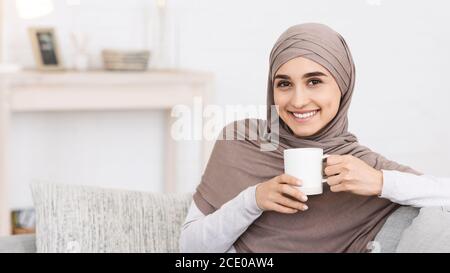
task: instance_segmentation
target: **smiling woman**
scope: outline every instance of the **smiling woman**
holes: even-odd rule
[[[182,231],[180,242],[182,251],[275,252],[367,252],[368,243],[373,240],[389,216],[400,205],[380,196],[385,186],[393,184],[383,180],[383,172],[388,170],[418,174],[415,170],[391,161],[359,144],[357,137],[349,132],[347,114],[353,93],[355,78],[355,66],[347,44],[340,34],[323,24],[309,23],[294,26],[285,31],[276,42],[271,52],[267,92],[267,107],[278,106],[277,112],[267,111],[267,121],[249,119],[244,121],[248,130],[240,131],[237,121],[224,128],[223,132],[234,131],[238,140],[221,139],[217,140],[201,182],[197,189]],[[284,174],[283,153],[286,149],[309,147],[321,148],[329,155],[324,172],[328,178],[322,194],[308,196],[297,187],[303,183],[299,178]],[[267,129],[256,142],[248,137],[255,123],[264,123]],[[272,139],[279,139],[277,150],[261,151],[261,144]],[[397,200],[403,199],[397,195],[388,199]]]

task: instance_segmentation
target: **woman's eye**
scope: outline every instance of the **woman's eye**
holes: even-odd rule
[[[288,87],[290,84],[290,82],[286,81],[279,81],[277,85],[277,87],[283,88],[284,87]]]
[[[312,79],[308,81],[308,85],[310,86],[314,86],[323,82],[319,79]]]

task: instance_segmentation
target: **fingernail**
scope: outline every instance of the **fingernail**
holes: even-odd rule
[[[304,210],[307,210],[308,208],[308,206],[304,205]]]
[[[301,198],[303,202],[306,202],[308,200],[307,196],[302,196],[302,198]]]

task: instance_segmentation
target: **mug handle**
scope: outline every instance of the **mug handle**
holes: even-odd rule
[[[322,156],[322,161],[330,156],[329,154],[326,154]],[[322,183],[327,183],[327,178],[323,178],[322,181]]]

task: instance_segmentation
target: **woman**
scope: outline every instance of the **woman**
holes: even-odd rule
[[[265,123],[266,133],[256,140],[249,138],[250,130],[236,130],[237,121],[227,126],[223,132],[233,132],[234,140],[217,140],[201,182],[197,189],[180,238],[181,252],[366,252],[368,242],[372,241],[390,214],[399,207],[398,200],[415,205],[429,202],[428,193],[412,198],[394,190],[404,179],[402,172],[410,178],[417,176],[418,172],[389,160],[359,144],[356,137],[347,131],[347,112],[350,105],[355,79],[355,69],[348,46],[340,35],[325,25],[311,23],[293,26],[282,34],[271,51],[267,98],[268,112],[267,121],[273,120],[269,106],[278,105],[279,130],[275,130],[269,122]],[[285,148],[320,147],[328,154],[325,171],[328,180],[322,195],[306,196],[296,186],[302,183],[296,178],[283,174],[283,152]],[[265,152],[260,149],[263,142],[269,139],[278,139],[279,143],[275,150]],[[249,119],[245,121],[247,129],[265,121]]]

